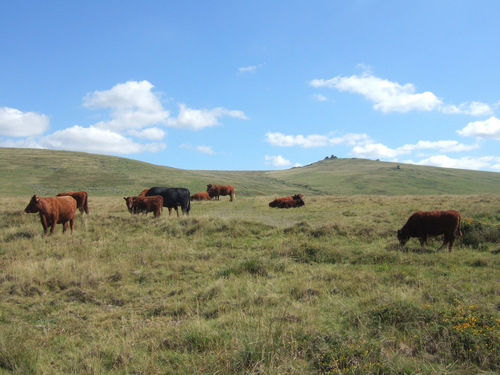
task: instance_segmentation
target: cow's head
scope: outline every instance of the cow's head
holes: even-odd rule
[[[410,236],[402,231],[403,230],[398,230],[397,235],[397,237],[400,243],[400,246],[404,246],[407,242],[409,240]]]
[[[40,207],[39,205],[40,197],[39,197],[36,195],[34,195],[25,209],[26,214],[27,213],[34,213],[39,212]]]
[[[299,197],[298,199],[294,199],[297,203],[297,207],[299,207],[305,205],[305,203],[302,199],[302,198]]]
[[[124,197],[124,199],[126,202],[127,207],[129,212],[132,213],[133,209],[133,201],[132,197]]]

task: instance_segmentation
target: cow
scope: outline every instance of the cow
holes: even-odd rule
[[[63,232],[64,234],[69,224],[71,229],[71,233],[73,234],[74,228],[74,224],[77,206],[77,201],[70,196],[49,197],[45,198],[34,195],[25,209],[25,213],[39,213],[42,225],[44,230],[44,234],[47,234],[47,230],[50,226],[50,234],[54,234],[56,224],[63,224]]]
[[[163,198],[160,196],[152,196],[148,197],[134,196],[129,197],[124,197],[129,212],[134,214],[141,213],[146,213],[153,212],[155,218],[160,217],[163,207]]]
[[[198,192],[200,193],[196,193],[192,195],[191,195],[190,199],[191,201],[196,200],[196,201],[207,200],[211,200],[212,198],[209,193],[205,192]]]
[[[176,210],[178,218],[179,216],[178,206],[182,207],[181,208],[183,213],[189,216],[190,206],[190,193],[189,189],[185,188],[156,187],[151,187],[147,193],[146,191],[146,196],[153,196],[158,195],[163,198],[163,207],[167,207],[169,210],[169,214],[170,216],[173,208]]]
[[[235,196],[234,186],[232,185],[222,185],[208,184],[207,186],[207,190],[206,190],[209,194],[211,198],[216,198],[216,200],[219,200],[220,195],[224,196],[228,195],[230,196],[230,200],[228,201],[232,202]]]
[[[286,201],[293,199],[297,200],[303,198],[303,195],[301,194],[296,194],[296,195],[284,197],[277,198],[273,200],[273,201],[269,203],[269,207],[277,207],[281,202]]]
[[[69,196],[73,197],[76,201],[77,203],[77,207],[83,215],[84,211],[87,215],[89,214],[88,203],[88,193],[85,191],[80,191],[78,192],[63,192],[56,195],[59,196]]]
[[[142,190],[140,194],[137,196],[144,197],[145,197],[147,192],[149,191],[149,188]]]
[[[448,242],[450,253],[455,239],[456,232],[460,238],[462,235],[461,228],[461,216],[459,212],[454,210],[448,210],[446,211],[419,211],[412,214],[409,218],[406,223],[396,234],[401,246],[404,246],[411,237],[415,237],[419,239],[421,246],[428,243],[428,236],[435,236],[443,234],[444,238],[443,243],[438,250],[442,249]]]
[[[277,208],[287,208],[300,207],[305,205],[305,204],[301,197],[299,197],[296,199],[294,198],[286,200],[282,200],[282,201],[278,203]]]

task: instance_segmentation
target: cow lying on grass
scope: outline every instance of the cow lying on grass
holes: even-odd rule
[[[77,202],[72,196],[49,197],[45,198],[34,195],[25,209],[25,213],[39,213],[44,232],[45,235],[49,226],[51,229],[50,234],[54,233],[56,224],[63,224],[63,233],[65,233],[69,223],[72,234],[74,230],[74,223],[77,206]]]
[[[128,209],[130,213],[135,214],[142,213],[146,214],[150,212],[153,212],[155,218],[160,217],[162,212],[163,206],[163,198],[160,196],[153,196],[147,197],[135,196],[130,197],[124,197]]]
[[[211,200],[212,198],[208,192],[198,192],[200,193],[196,193],[192,195],[191,195],[190,199],[191,201],[196,200],[196,201],[207,200]]]
[[[269,203],[269,207],[287,208],[294,207],[299,207],[304,205],[305,204],[303,200],[302,201],[303,195],[301,194],[296,194],[296,195],[284,197],[277,198],[273,200],[273,201]]]
[[[450,210],[446,211],[418,211],[411,215],[406,223],[396,234],[401,246],[404,246],[411,237],[415,237],[419,239],[422,247],[424,244],[428,245],[428,236],[435,236],[443,234],[444,238],[443,243],[438,250],[442,249],[448,242],[449,246],[449,252],[451,252],[454,242],[456,232],[460,238],[462,235],[460,227],[461,225],[461,214],[457,211]]]

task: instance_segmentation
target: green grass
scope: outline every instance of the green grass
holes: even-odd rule
[[[493,374],[500,371],[500,302],[498,293],[500,236],[500,194],[396,196],[364,195],[305,195],[306,206],[288,210],[272,209],[266,205],[275,196],[237,196],[236,201],[192,202],[191,216],[178,219],[164,214],[161,218],[129,214],[120,194],[100,197],[90,194],[90,216],[78,214],[74,235],[63,235],[59,224],[55,235],[44,237],[38,215],[23,213],[30,196],[2,196],[0,206],[0,373],[64,374],[68,373],[155,374],[159,373],[200,374],[264,373],[269,374],[405,374],[420,373]],[[402,250],[397,247],[396,232],[415,209],[458,209],[466,219],[463,238],[457,241],[453,251],[436,251],[442,238],[433,239],[424,250],[414,238]]]
[[[360,159],[328,159],[303,167],[277,171],[207,171],[185,170],[154,165],[124,158],[75,152],[31,149],[0,148],[0,194],[9,196],[54,195],[62,191],[86,190],[92,196],[126,196],[139,194],[144,188],[156,186],[187,187],[192,193],[205,191],[208,183],[235,185],[236,196],[285,196],[300,193],[310,196],[325,195],[417,195],[478,194],[498,193],[500,182],[500,173],[475,171],[400,164]]]

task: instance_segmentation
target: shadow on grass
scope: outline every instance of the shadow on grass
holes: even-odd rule
[[[33,233],[22,231],[24,232],[19,232],[9,235],[5,237],[4,242],[8,242],[15,241],[19,239],[30,239],[34,237],[35,236]]]

